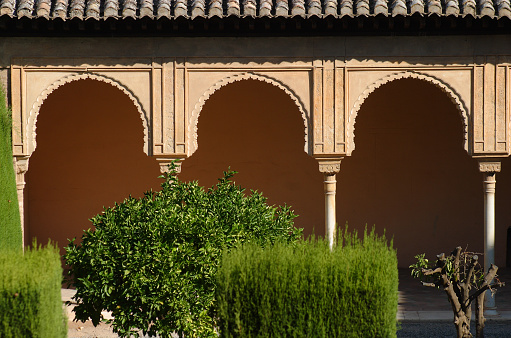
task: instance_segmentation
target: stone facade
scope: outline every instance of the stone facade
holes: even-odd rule
[[[441,90],[452,103],[457,111],[462,137],[459,147],[478,162],[485,181],[501,171],[500,161],[510,155],[511,42],[508,35],[455,35],[451,36],[319,37],[125,37],[109,38],[101,37],[49,38],[0,37],[1,78],[8,91],[13,113],[13,145],[21,211],[24,207],[25,173],[29,170],[31,157],[38,145],[38,119],[41,108],[53,93],[75,81],[90,80],[108,84],[118,89],[131,101],[139,115],[143,131],[143,152],[157,161],[163,171],[172,160],[184,161],[200,149],[198,124],[204,106],[213,95],[229,85],[249,81],[263,82],[277,88],[291,99],[303,122],[303,151],[318,161],[319,171],[324,175],[326,235],[332,238],[335,222],[344,223],[342,215],[336,215],[336,175],[343,170],[343,161],[354,154],[357,143],[357,119],[361,107],[379,88],[406,79],[421,81]],[[404,99],[397,95],[387,99],[398,101]],[[502,263],[504,250],[501,246],[499,258]],[[485,219],[481,219],[481,242]],[[479,206],[490,212],[491,205]],[[419,155],[426,149],[414,149]],[[62,153],[62,161],[66,162],[66,154]],[[492,219],[485,220],[491,228]],[[479,199],[485,193],[481,188]]]

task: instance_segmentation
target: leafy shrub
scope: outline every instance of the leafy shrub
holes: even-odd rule
[[[304,241],[294,246],[278,244],[264,248],[248,244],[224,254],[217,276],[216,306],[221,337],[396,337],[396,318],[398,299],[398,274],[396,253],[391,243],[388,247],[385,237],[378,237],[373,230],[369,233],[365,232],[362,240],[358,239],[357,234],[343,233],[341,243],[330,252],[327,241]]]
[[[214,302],[215,276],[222,250],[232,248],[246,242],[252,242],[262,246],[280,241],[293,242],[300,238],[302,231],[293,226],[294,213],[287,207],[267,206],[265,197],[255,191],[246,196],[243,188],[235,185],[230,180],[234,173],[228,171],[213,188],[205,190],[195,182],[180,182],[173,172],[164,176],[164,181],[159,192],[149,191],[141,199],[129,198],[93,218],[92,222],[96,229],[84,231],[81,244],[76,244],[73,240],[67,248],[66,258],[77,291],[74,298],[78,304],[75,309],[77,319],[84,320],[91,318],[94,324],[100,323],[102,310],[113,311],[113,329],[123,337],[141,330],[146,334],[168,338],[173,331],[191,337],[216,336],[214,332],[215,321],[210,313]]]
[[[67,333],[66,325],[67,321],[62,305],[61,294],[62,271],[59,250],[53,246],[49,245],[43,249],[34,244],[34,248],[25,252],[10,250],[0,250],[0,301],[0,336],[5,338],[32,337],[48,338],[55,337],[66,337]]]
[[[7,249],[22,250],[22,236],[19,209],[17,197],[17,193],[15,173],[12,163],[13,158],[11,137],[12,123],[10,111],[7,107],[6,103],[4,90],[0,86],[0,249]]]

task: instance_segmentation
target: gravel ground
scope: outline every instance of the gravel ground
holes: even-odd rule
[[[418,322],[409,321],[401,323],[401,328],[397,333],[397,338],[452,338],[456,337],[456,331],[454,325],[450,322],[428,322],[424,321]],[[102,324],[98,327],[94,328],[91,323],[75,323],[70,324],[68,335],[69,338],[87,337],[94,338],[111,338],[118,336],[113,334],[109,326]],[[488,321],[484,330],[485,338],[511,338],[511,321],[497,322]],[[473,327],[472,332],[475,338],[475,331]]]
[[[408,321],[401,323],[401,328],[397,333],[397,338],[451,338],[456,337],[456,330],[452,322],[424,322],[426,321],[418,322]],[[485,338],[511,338],[511,321],[487,321],[484,331]],[[472,324],[472,333],[475,338],[475,328]]]

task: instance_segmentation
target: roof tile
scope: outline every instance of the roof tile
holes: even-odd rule
[[[432,15],[443,16],[465,17],[469,15],[475,18],[484,17],[499,18],[506,17],[511,19],[511,0],[17,0],[0,0],[0,16],[4,15],[14,18],[19,18],[23,17],[67,20],[77,18],[83,20],[89,19],[100,20],[111,18],[131,18],[136,19],[146,17],[153,19],[158,19],[164,17],[171,19],[181,17],[192,19],[198,17],[209,18],[216,17],[221,18],[229,16],[242,17],[300,17],[305,18],[313,16],[323,18],[328,16],[339,17],[347,16],[351,17],[362,16],[405,16],[417,14],[428,16]]]

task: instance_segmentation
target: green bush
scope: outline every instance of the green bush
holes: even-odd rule
[[[221,337],[396,337],[396,318],[398,299],[398,275],[396,251],[388,246],[385,237],[378,237],[373,230],[369,233],[365,232],[362,240],[358,239],[357,234],[344,231],[339,245],[331,252],[326,241],[304,241],[294,246],[279,244],[270,247],[262,248],[248,244],[224,254],[217,276],[216,307]]]
[[[301,230],[293,226],[294,214],[286,207],[278,208],[266,205],[266,200],[260,193],[254,192],[247,196],[242,188],[233,184],[230,179],[234,173],[229,172],[212,188],[205,190],[195,182],[180,182],[173,173],[164,176],[164,181],[160,192],[149,191],[140,199],[129,198],[93,218],[92,222],[96,229],[84,231],[81,244],[71,242],[65,255],[76,290],[76,318],[80,320],[91,318],[94,324],[100,323],[102,310],[113,311],[113,330],[123,337],[141,330],[145,334],[169,337],[173,331],[188,337],[217,337],[214,332],[215,322],[210,313],[214,302],[215,276],[223,248],[232,248],[246,242],[253,242],[262,245],[279,241],[294,242],[301,237]]]
[[[12,164],[13,159],[11,138],[12,122],[10,112],[6,104],[4,91],[0,86],[0,249],[7,249],[22,250],[22,236],[16,184],[15,172]]]
[[[66,325],[67,321],[61,301],[61,293],[62,271],[59,250],[53,246],[49,245],[44,248],[36,246],[24,253],[20,251],[0,250],[0,337],[4,338],[33,337],[47,338],[52,337],[66,337],[67,333]]]

